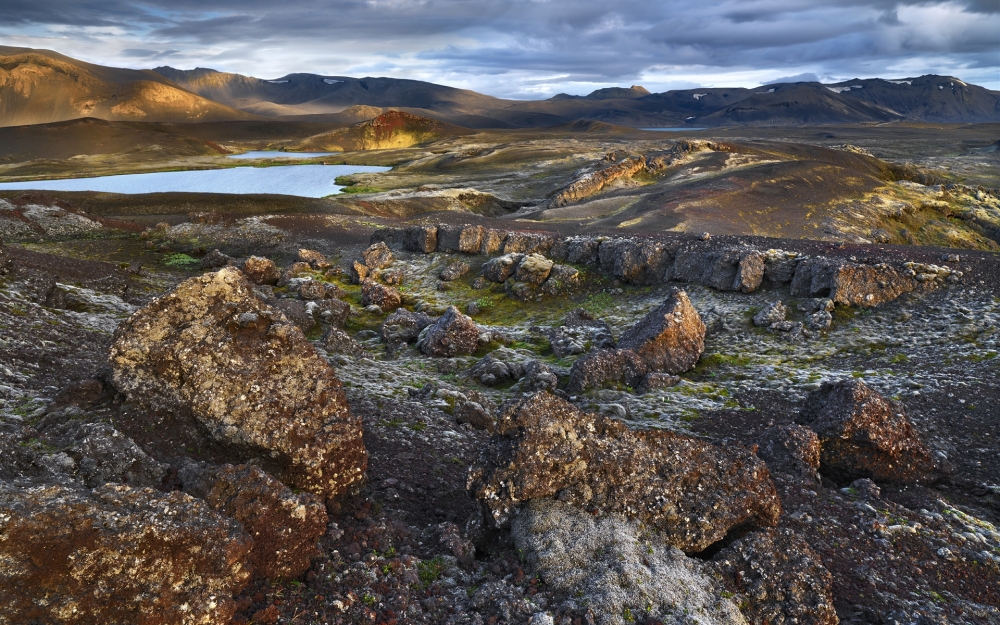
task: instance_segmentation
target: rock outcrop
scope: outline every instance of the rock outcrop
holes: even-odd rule
[[[713,565],[722,575],[726,585],[734,591],[741,600],[741,611],[751,625],[764,625],[772,623],[798,623],[814,625],[837,625],[839,621],[833,604],[832,577],[820,558],[798,534],[788,529],[768,529],[749,534],[720,551],[713,560]]]
[[[285,483],[330,499],[346,492],[363,478],[368,463],[359,419],[351,415],[338,378],[302,334],[286,317],[257,298],[249,283],[239,271],[230,268],[188,280],[135,313],[116,332],[110,355],[114,385],[133,403],[147,412],[151,427],[186,427],[191,423],[236,462],[254,460]]]
[[[484,231],[483,226],[472,226],[464,225],[460,226],[440,225],[437,230],[437,249],[441,251],[474,254],[480,253]]]
[[[446,312],[435,323],[428,326],[424,331],[418,345],[425,355],[437,357],[452,357],[460,355],[466,355],[474,353],[478,346],[479,328],[469,317],[463,314],[454,306],[450,306]]]
[[[665,543],[688,552],[701,551],[724,537],[733,527],[774,526],[782,509],[766,466],[748,450],[739,448],[723,449],[701,440],[663,430],[631,431],[620,421],[586,413],[547,392],[504,405],[497,420],[496,433],[469,472],[468,490],[484,504],[494,525],[507,525],[522,504],[535,499],[555,498],[584,510],[629,516],[660,532]]]
[[[556,194],[548,204],[549,208],[557,208],[583,199],[598,192],[608,185],[622,178],[628,178],[644,170],[646,166],[646,160],[644,156],[633,158],[627,158],[619,162],[592,173],[587,174],[575,180]]]
[[[713,579],[710,567],[698,560],[690,558],[654,532],[646,531],[639,522],[616,515],[592,515],[566,504],[548,500],[536,500],[527,504],[511,524],[511,534],[519,553],[524,554],[532,570],[541,576],[546,585],[567,596],[584,600],[593,611],[596,622],[602,625],[625,625],[636,622],[680,623],[686,621],[685,615],[698,615],[698,623],[705,625],[737,625],[747,623],[724,587]]]
[[[92,490],[77,490],[55,485],[19,488],[0,483],[0,623],[62,623],[88,625],[95,623],[228,623],[237,609],[233,596],[243,589],[252,574],[246,563],[253,541],[239,524],[220,515],[204,503],[180,492],[164,493],[151,489],[108,484]]]
[[[823,474],[845,481],[862,478],[901,483],[932,482],[941,477],[941,468],[906,417],[902,406],[885,398],[861,380],[849,380],[825,384],[810,395],[800,418],[801,422],[811,428],[818,434],[821,446],[820,468]]]

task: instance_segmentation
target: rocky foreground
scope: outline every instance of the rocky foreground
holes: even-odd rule
[[[166,224],[142,234],[148,248],[196,254],[188,275],[94,261],[74,261],[13,246],[0,246],[0,399],[0,623],[559,623],[1000,623],[1000,469],[994,437],[1000,413],[997,373],[999,263],[994,256],[789,245],[783,250],[755,240],[672,237],[563,236],[458,225],[380,229],[362,244],[290,246],[280,265],[267,257],[183,248]]]

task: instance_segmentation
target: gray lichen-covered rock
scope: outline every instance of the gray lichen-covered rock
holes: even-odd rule
[[[521,392],[531,393],[546,390],[555,390],[558,384],[558,378],[554,372],[547,366],[537,361],[531,361],[525,367],[525,373],[521,383]]]
[[[494,353],[488,354],[481,359],[470,368],[469,375],[485,386],[494,386],[521,379],[525,375],[526,363],[522,362],[512,351],[504,349],[498,349]]]
[[[541,576],[546,586],[571,597],[585,598],[599,625],[625,625],[646,619],[655,619],[659,623],[677,625],[691,623],[690,615],[697,615],[697,623],[734,625],[746,623],[737,606],[727,597],[728,593],[711,575],[711,569],[672,546],[654,531],[644,530],[639,522],[616,515],[594,516],[569,505],[549,500],[537,500],[529,503],[511,523],[511,534],[520,553],[524,553],[531,569]]]
[[[349,318],[351,311],[350,305],[346,302],[339,299],[325,299],[317,303],[315,314],[322,322],[338,328],[343,328]]]
[[[433,324],[427,327],[423,336],[419,343],[419,347],[425,355],[439,357],[451,357],[471,354],[475,352],[478,346],[479,332],[478,326],[467,316],[463,314],[454,306],[450,306],[446,312]]]
[[[590,389],[615,384],[622,384],[633,387],[638,386],[649,371],[640,357],[634,351],[626,349],[598,349],[590,352],[576,360],[571,369],[567,391],[571,393],[582,393]]]
[[[833,604],[832,577],[818,556],[803,538],[790,529],[768,529],[749,534],[720,551],[714,558],[712,564],[722,575],[725,583],[741,601],[741,611],[751,625],[766,625],[774,623],[794,623],[813,625],[836,625],[839,621]]]
[[[182,282],[175,290],[140,309],[117,329],[109,357],[115,386],[135,405],[150,413],[150,423],[160,423],[160,428],[192,419],[210,440],[219,445],[236,461],[256,460],[264,468],[288,484],[332,499],[362,480],[368,463],[359,420],[350,413],[340,382],[298,328],[280,313],[257,298],[248,282],[238,270],[229,268]]]
[[[255,579],[287,579],[297,577],[305,572],[318,552],[316,542],[325,531],[328,519],[324,504],[308,493],[297,494],[253,465],[231,465],[213,466],[190,463],[178,474],[184,491],[205,501],[212,509],[239,522],[254,541],[248,560]]]
[[[400,293],[392,287],[380,283],[370,279],[367,279],[362,282],[362,297],[361,302],[363,306],[376,305],[383,311],[388,312],[398,309],[402,303],[402,299]]]
[[[787,309],[781,301],[775,301],[768,304],[754,315],[752,320],[754,324],[759,327],[768,327],[775,323],[785,321],[787,312]]]
[[[484,229],[479,253],[482,255],[492,255],[498,253],[502,248],[504,242],[508,234],[506,230],[488,229]]]
[[[631,284],[663,284],[668,267],[672,264],[674,259],[672,251],[668,245],[661,241],[638,239],[611,239],[600,244],[599,255],[601,269],[613,277]]]
[[[469,271],[469,265],[461,261],[457,261],[450,264],[441,272],[440,277],[442,281],[453,281],[459,279]]]
[[[358,357],[366,356],[364,347],[342,330],[335,327],[330,327],[321,339],[320,343],[324,350],[329,354],[341,354]]]
[[[381,330],[381,335],[387,346],[403,342],[410,342],[416,340],[422,330],[434,321],[430,316],[422,312],[412,312],[406,309],[399,308],[387,317],[383,323]]]
[[[836,382],[827,382],[818,390],[811,393],[800,416],[800,421],[814,430],[819,437],[821,446],[821,470],[823,474],[844,480],[862,478],[901,483],[932,482],[942,477],[942,470],[905,415],[901,405],[886,399],[861,380],[853,379]]]
[[[202,270],[208,270],[223,267],[235,262],[235,259],[223,253],[218,249],[214,249],[203,256],[200,261],[199,265]]]
[[[507,254],[490,260],[483,265],[482,272],[482,277],[492,282],[498,283],[502,283],[511,277],[524,256],[523,254]]]
[[[208,505],[180,492],[164,493],[148,488],[109,485],[90,490],[74,490],[59,486],[43,486],[21,489],[0,483],[0,623],[6,625],[37,622],[88,625],[95,623],[228,623],[237,609],[233,597],[244,588],[251,574],[247,559],[253,541],[239,524],[213,511]]]
[[[541,290],[548,295],[559,295],[574,287],[578,286],[580,282],[580,276],[579,271],[570,266],[556,263],[552,267],[549,273],[548,277],[542,285]]]
[[[269,259],[256,256],[250,256],[243,264],[242,268],[243,272],[251,282],[261,285],[273,285],[277,283],[281,275],[275,263]]]
[[[699,552],[724,537],[733,527],[774,526],[782,510],[766,466],[746,448],[723,449],[699,439],[662,430],[633,431],[618,420],[581,412],[567,402],[545,392],[502,406],[493,438],[469,472],[468,490],[485,505],[492,523],[501,527],[515,517],[520,506],[531,500],[553,498],[589,511],[623,515],[634,518],[661,533],[664,542],[688,552]]]
[[[119,483],[128,485],[158,488],[162,485],[168,466],[153,459],[147,454],[131,439],[104,423],[85,423],[71,418],[49,425],[43,431],[48,445],[62,449],[66,461],[61,467],[65,473],[78,478],[87,486],[92,488],[109,483]]]

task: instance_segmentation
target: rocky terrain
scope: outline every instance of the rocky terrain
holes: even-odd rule
[[[655,235],[582,228],[569,234],[490,217],[368,221],[323,215],[241,216],[201,213],[146,227],[134,215],[126,222],[36,197],[6,202],[0,269],[0,623],[556,623],[1000,623],[1000,463],[997,458],[1000,259],[990,251],[674,232]],[[569,207],[599,183],[570,184]],[[671,159],[671,154],[642,153],[644,167]]]

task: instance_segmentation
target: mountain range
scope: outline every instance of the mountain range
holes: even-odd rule
[[[931,75],[901,79],[856,79],[833,84],[814,82],[778,83],[755,88],[707,88],[651,93],[640,86],[604,88],[585,96],[560,94],[546,100],[529,101],[507,100],[471,91],[420,81],[390,78],[359,78],[298,73],[274,79],[264,79],[207,69],[180,70],[165,66],[147,70],[120,69],[86,63],[51,51],[0,46],[0,126],[48,123],[86,117],[115,121],[196,122],[263,120],[357,123],[394,109],[469,128],[547,127],[584,120],[636,127],[765,126],[893,122],[972,123],[1000,121],[1000,93],[952,77]]]

